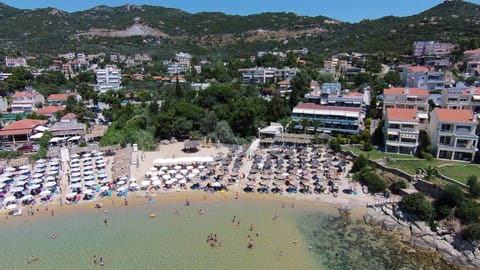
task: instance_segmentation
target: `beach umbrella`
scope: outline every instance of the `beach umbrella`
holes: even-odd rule
[[[28,175],[32,173],[28,170],[24,169],[22,171],[21,169],[18,173],[22,175]]]
[[[16,169],[12,167],[8,167],[4,169],[4,171],[9,172],[15,172],[16,170]]]
[[[152,185],[156,186],[160,186],[161,185],[161,181],[160,180],[156,180],[152,182]]]
[[[70,188],[78,188],[82,187],[81,183],[74,183],[70,185]]]
[[[25,200],[29,200],[33,199],[33,196],[29,194],[28,195],[24,195],[20,200],[25,201]]]
[[[72,163],[74,164],[70,164],[70,167],[73,169],[71,170],[76,169],[78,168],[79,170],[80,166],[80,163]]]
[[[71,192],[73,193],[66,194],[66,198],[73,198],[78,195],[77,194],[76,192],[75,192]]]
[[[120,186],[124,185],[126,182],[122,180],[120,182],[119,180],[116,184]]]
[[[16,193],[14,192],[19,192],[24,190],[24,187],[22,186],[18,186],[13,188],[12,187],[11,192]]]
[[[92,156],[91,153],[87,153],[83,154],[84,159],[86,157],[91,157]]]
[[[96,181],[85,181],[84,184],[86,186],[92,186],[96,185]]]
[[[17,208],[19,206],[16,204],[11,204],[7,206],[6,209],[9,210],[13,210]]]
[[[163,166],[159,169],[165,171],[169,169],[167,166]]]
[[[170,185],[174,183],[174,181],[173,180],[169,180],[165,182],[165,184]]]
[[[191,165],[189,165],[185,168],[188,170],[192,170],[194,167]]]
[[[193,169],[192,172],[194,174],[199,174],[200,172],[200,170],[198,169]]]
[[[154,166],[150,168],[150,171],[154,172],[158,171],[157,167]]]
[[[175,170],[179,170],[183,168],[181,167],[183,166],[178,165],[174,166],[174,168]]]
[[[72,173],[71,176],[72,178],[81,177],[82,175],[80,173],[76,172],[74,173]]]
[[[105,168],[106,166],[106,164],[104,163],[100,163],[96,165],[98,169],[99,168]]]
[[[54,182],[48,182],[44,185],[47,187],[52,187],[56,186],[56,183]]]
[[[5,197],[5,198],[3,202],[4,203],[16,202],[16,200],[17,200],[15,196],[9,196]]]
[[[171,176],[167,174],[166,174],[161,177],[165,180],[167,180],[171,179]]]
[[[129,179],[129,182],[135,182],[138,180],[136,178],[132,177]]]
[[[78,159],[80,156],[78,154],[74,154],[70,156],[72,160],[73,159]]]
[[[73,173],[77,172],[75,173],[77,173],[81,171],[80,168],[81,167],[75,167],[71,168],[70,172]]]
[[[84,166],[83,169],[83,171],[88,171],[93,170],[93,167],[88,165],[89,166]]]
[[[94,171],[92,170],[87,170],[89,171],[84,171],[83,174],[85,176],[90,175],[94,175]]]
[[[86,175],[84,178],[85,182],[86,181],[94,180],[95,178],[95,176],[93,175]]]
[[[86,189],[82,191],[84,195],[85,194],[93,194],[94,193],[93,190],[89,189]]]
[[[219,187],[222,185],[218,182],[215,182],[211,184],[211,186],[215,187]]]
[[[49,164],[51,166],[58,166],[59,164],[59,162],[55,160],[54,161],[50,161]]]
[[[185,177],[183,175],[179,174],[178,175],[177,174],[175,178],[178,179],[182,179]]]
[[[48,181],[55,181],[55,177],[53,176],[49,176],[45,179]]]
[[[118,190],[118,192],[123,192],[127,189],[124,187],[119,187]]]
[[[102,191],[107,191],[110,189],[106,186],[103,186],[99,189]]]
[[[29,166],[27,165],[23,165],[18,168],[21,170],[28,170],[29,168]]]
[[[35,184],[38,184],[43,182],[43,179],[37,178],[35,180],[34,178],[31,182]]]
[[[105,178],[99,181],[102,185],[103,184],[109,183],[109,179]]]
[[[95,155],[96,156],[102,156],[105,154],[103,152],[99,151],[100,152],[96,152]]]
[[[150,180],[152,181],[159,180],[159,177],[157,175],[153,175],[155,176],[152,176]]]
[[[0,182],[6,182],[14,180],[13,179],[9,177],[3,176],[0,177]]]
[[[182,184],[186,184],[187,181],[184,179],[180,179],[182,180],[178,181],[178,183]]]
[[[46,163],[46,160],[44,159],[40,159],[35,162],[37,164],[42,164]]]
[[[21,186],[25,185],[26,181],[22,180],[20,180],[16,182],[13,184],[16,186]]]
[[[36,189],[40,187],[40,185],[39,184],[35,184],[30,186],[29,185],[29,189]]]
[[[168,173],[171,174],[175,174],[178,172],[175,170],[169,170]]]
[[[33,176],[33,178],[40,178],[44,176],[42,173],[35,173]]]
[[[187,169],[184,169],[180,170],[180,172],[181,174],[185,175],[189,172],[188,171]]]
[[[190,173],[192,174],[188,174],[187,177],[187,178],[191,178],[189,179],[196,177],[196,174]]]
[[[6,183],[0,183],[0,189],[4,188],[6,185]]]
[[[131,182],[129,186],[132,188],[134,188],[138,187],[138,184],[134,182],[132,184]]]
[[[75,182],[80,182],[82,180],[81,177],[73,177],[75,178],[71,178],[70,181],[70,182],[74,183]]]
[[[107,174],[104,172],[102,172],[98,174],[97,177],[100,178],[107,178]]]
[[[204,169],[206,167],[204,165],[200,165],[199,164],[198,169]]]
[[[45,197],[51,195],[51,192],[47,190],[45,190],[41,192],[40,195],[41,197]]]
[[[146,180],[145,180],[140,183],[142,187],[146,187],[150,185],[150,181]]]

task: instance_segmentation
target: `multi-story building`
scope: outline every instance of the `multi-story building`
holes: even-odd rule
[[[436,158],[458,160],[473,161],[477,151],[478,137],[476,134],[476,130],[478,123],[478,117],[470,110],[461,110],[437,108],[431,113],[430,125],[429,129],[431,138],[431,142],[434,148],[434,154]]]
[[[359,134],[364,128],[363,120],[364,118],[364,114],[361,108],[327,106],[310,103],[300,103],[293,109],[292,116],[292,120],[296,122],[295,126],[302,128],[300,122],[301,124],[302,119],[307,119],[311,121],[318,121],[318,131],[335,134],[341,133],[342,134]],[[312,123],[308,129],[312,131],[314,126]]]
[[[242,79],[244,83],[259,84],[275,83],[282,80],[291,80],[295,75],[298,70],[297,68],[291,68],[287,67],[280,69],[272,67],[256,67],[254,68],[241,69],[238,71],[242,72]]]
[[[394,108],[415,109],[419,111],[419,118],[421,122],[425,121],[428,117],[429,105],[428,101],[429,99],[429,91],[424,89],[416,88],[410,88],[406,87],[404,88],[392,88],[384,89],[384,93],[383,108],[384,112],[387,108]]]
[[[187,72],[190,71],[190,66],[189,62],[181,62],[183,63],[175,62],[169,62],[167,65],[167,69],[169,74],[171,75],[178,74],[182,74]]]
[[[441,107],[449,109],[466,109],[474,111],[472,112],[480,113],[480,88],[474,87],[472,86],[468,87],[462,84],[456,87],[444,89],[442,92]]]
[[[479,49],[469,50],[464,51],[464,55],[467,60],[470,61],[480,61],[480,47]]]
[[[413,155],[416,151],[419,144],[419,124],[418,111],[414,109],[387,108],[384,119],[385,121],[384,129],[385,143],[385,151],[387,152],[407,154]]]
[[[407,87],[414,87],[423,89],[434,90],[442,90],[445,85],[445,72],[440,70],[436,71],[435,69],[429,67],[423,66],[408,66],[403,68],[402,75],[402,80],[403,84]]]
[[[105,92],[109,90],[117,90],[121,88],[121,70],[115,66],[113,65],[108,65],[103,69],[97,69],[96,71],[96,75],[97,83],[94,88],[96,90],[101,92]]]
[[[12,101],[10,105],[11,111],[12,113],[16,113],[31,112],[37,110],[38,106],[42,106],[46,99],[40,93],[32,91],[16,91],[12,96]]]
[[[22,57],[16,58],[6,56],[5,59],[5,66],[8,67],[27,67],[27,59]]]
[[[193,58],[192,57],[189,53],[187,53],[180,52],[175,54],[175,61],[180,62],[191,62],[189,61]]]
[[[413,45],[413,52],[414,56],[418,56],[439,55],[445,55],[449,54],[454,47],[454,45],[450,43],[443,43],[432,41],[415,41]]]

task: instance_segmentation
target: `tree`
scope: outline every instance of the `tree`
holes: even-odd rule
[[[438,167],[436,166],[427,165],[423,170],[425,173],[425,180],[430,181],[435,177],[438,176],[439,172]]]
[[[417,192],[417,193],[410,194],[403,197],[399,204],[400,208],[416,216],[418,219],[426,221],[431,221],[434,215],[434,211],[433,207],[431,203],[427,201],[425,195],[422,193]]]
[[[480,196],[480,184],[477,179],[477,176],[473,175],[468,177],[467,183],[469,187],[469,192],[472,197],[477,198]]]
[[[356,159],[355,160],[353,164],[350,172],[355,173],[361,171],[363,168],[368,166],[368,159],[362,154]]]
[[[220,121],[217,125],[215,129],[215,131],[213,135],[216,139],[223,143],[233,144],[237,141],[227,121]]]
[[[310,124],[310,120],[306,118],[301,118],[299,122],[302,127],[302,133],[306,134],[309,126]]]
[[[304,70],[300,70],[302,71],[297,72],[295,76],[292,78],[291,82],[291,86],[292,90],[290,94],[289,101],[290,108],[293,109],[302,99],[303,101],[304,95],[308,93],[310,84],[311,78],[308,73]]]
[[[215,131],[216,126],[218,122],[218,119],[214,111],[211,111],[206,114],[206,115],[202,120],[200,124],[200,131],[205,135],[207,135]]]
[[[478,222],[474,223],[473,223],[467,226],[463,232],[463,237],[468,240],[471,241],[480,241],[480,223]]]
[[[316,135],[319,127],[323,124],[322,123],[320,120],[312,120],[311,122],[313,129],[314,134]]]
[[[463,205],[456,209],[455,214],[457,218],[461,219],[464,224],[468,224],[474,222],[479,222],[480,216],[480,204],[473,200],[467,200]]]
[[[391,70],[387,72],[384,77],[385,82],[389,84],[390,85],[395,86],[399,85],[399,84],[401,80],[401,76],[399,72],[394,70]]]
[[[329,144],[329,148],[333,150],[335,152],[340,152],[341,150],[341,145],[338,139],[332,139],[334,140],[330,140]]]
[[[436,202],[440,205],[444,205],[448,206],[452,208],[461,206],[464,200],[464,193],[457,185],[453,184],[449,184],[445,186],[443,190],[440,194]]]
[[[400,194],[402,189],[403,189],[407,188],[407,184],[406,182],[402,180],[399,180],[394,182],[390,185],[390,189],[393,194]]]
[[[371,167],[367,166],[365,166],[359,171],[360,181],[361,181],[366,184],[370,193],[376,193],[385,191],[386,187],[386,183],[379,177]]]

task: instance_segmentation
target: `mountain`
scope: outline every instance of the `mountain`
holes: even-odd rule
[[[321,54],[329,54],[342,51],[348,51],[404,53],[409,51],[414,40],[435,40],[455,43],[463,38],[480,36],[480,5],[461,1],[446,1],[415,16],[399,17],[390,16],[374,20],[364,20],[358,23],[345,23],[322,16],[311,17],[298,15],[293,13],[265,13],[246,16],[228,15],[216,12],[205,12],[192,14],[176,9],[145,5],[127,5],[116,7],[100,6],[87,10],[71,13],[52,8],[21,10],[0,3],[0,49],[7,53],[15,52],[24,53],[55,54],[69,51],[134,53],[145,52],[162,57],[170,55],[176,51],[182,50],[201,55],[219,55],[244,56],[258,50],[289,49],[300,47],[308,47],[311,51]]]

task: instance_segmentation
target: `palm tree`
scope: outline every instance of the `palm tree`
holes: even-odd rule
[[[314,134],[316,134],[318,129],[321,125],[322,124],[321,121],[317,120],[313,120],[311,121],[314,131],[313,129]]]
[[[310,124],[310,120],[306,118],[302,118],[300,121],[300,125],[302,126],[302,130],[305,135],[307,130],[307,129]]]
[[[283,133],[286,133],[286,130],[291,122],[291,119],[288,117],[284,118],[283,118],[279,120],[279,122],[282,126],[283,130]]]
[[[425,174],[425,180],[429,181],[439,174],[439,170],[437,166],[433,166],[429,165],[424,168],[423,169],[423,170]]]

